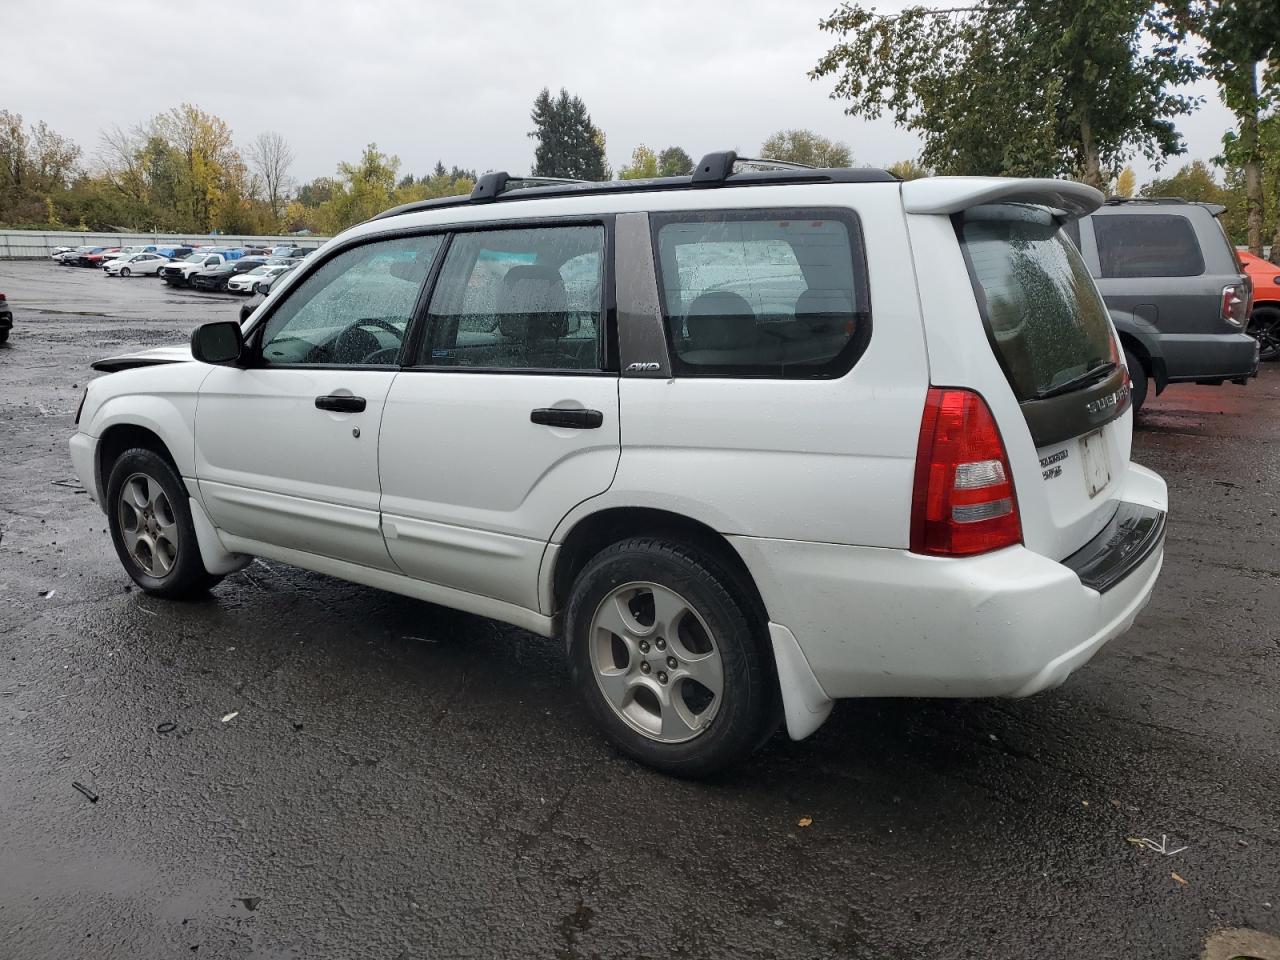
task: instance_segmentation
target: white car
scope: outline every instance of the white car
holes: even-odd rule
[[[1050,180],[938,178],[905,182],[874,169],[735,171],[733,153],[706,156],[693,176],[641,187],[628,183],[505,187],[506,174],[486,174],[468,198],[411,204],[346,231],[290,273],[244,323],[212,322],[195,331],[190,350],[169,348],[103,361],[85,396],[70,450],[79,478],[107,515],[118,557],[137,585],[165,598],[199,595],[257,555],[564,637],[573,684],[601,730],[630,757],[683,776],[703,775],[745,757],[780,723],[798,740],[821,726],[838,697],[1023,697],[1058,685],[1131,624],[1150,596],[1163,561],[1166,484],[1131,460],[1129,378],[1105,304],[1061,226],[1099,207],[1104,197],[1086,185]]]
[[[50,259],[58,263],[64,263],[78,258],[79,256],[91,253],[102,248],[92,245],[87,245],[69,249],[65,248],[60,248],[60,252],[56,252],[51,255]]]
[[[276,265],[264,264],[245,273],[234,276],[227,283],[227,290],[238,293],[251,294],[257,291],[257,284],[261,281],[274,277],[290,269],[290,265]]]
[[[50,251],[50,259],[57,259],[62,254],[72,252],[76,249],[68,246],[55,246]]]
[[[128,253],[106,262],[104,266],[104,271],[108,276],[155,275],[165,265],[169,263],[169,259],[157,253],[145,252]]]

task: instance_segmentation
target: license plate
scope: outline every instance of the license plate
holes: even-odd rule
[[[1111,477],[1109,451],[1102,431],[1096,431],[1080,438],[1084,476],[1088,497],[1093,498],[1109,484]]]

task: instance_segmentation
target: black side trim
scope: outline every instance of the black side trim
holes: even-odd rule
[[[1157,549],[1164,539],[1167,513],[1145,506],[1123,501],[1112,518],[1100,533],[1074,554],[1061,562],[1076,573],[1085,587],[1104,593],[1117,584],[1142,563]]]
[[[187,361],[183,360],[164,358],[142,358],[125,356],[118,358],[108,358],[92,362],[90,365],[93,370],[109,373],[147,366],[160,365]]]

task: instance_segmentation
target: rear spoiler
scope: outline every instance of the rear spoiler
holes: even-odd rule
[[[1050,208],[1063,219],[1074,220],[1090,214],[1104,203],[1105,197],[1100,191],[1084,184],[1064,180],[984,177],[934,177],[904,182],[901,186],[904,208],[907,213],[951,215],[976,206],[995,203],[1027,203]]]

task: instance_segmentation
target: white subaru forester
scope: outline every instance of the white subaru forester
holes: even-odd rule
[[[98,362],[69,447],[82,482],[105,511],[122,565],[144,590],[171,598],[201,593],[257,555],[564,637],[574,684],[602,731],[629,755],[672,774],[703,775],[745,756],[784,721],[796,740],[820,727],[837,698],[876,696],[1025,696],[1057,685],[1130,624],[1149,598],[1162,563],[1167,494],[1160,477],[1132,463],[1128,377],[1106,308],[1062,225],[1099,207],[1103,196],[1082,184],[1044,180],[940,178],[903,182],[880,170],[772,168],[724,153],[703,158],[693,176],[602,184],[482,177],[472,196],[410,204],[346,231],[286,277],[245,323],[211,322],[194,331],[191,349],[164,349]]]

